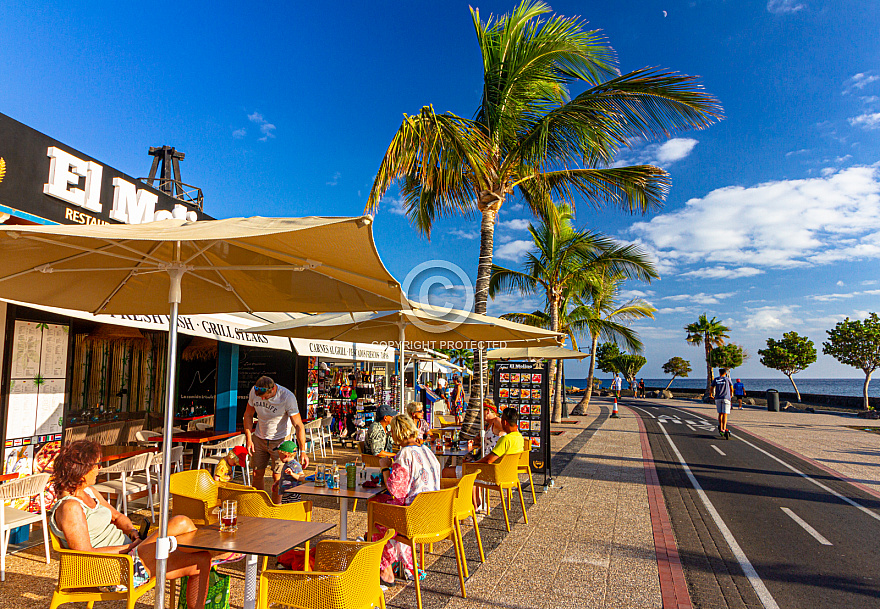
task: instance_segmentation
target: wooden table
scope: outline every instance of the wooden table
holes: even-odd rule
[[[210,430],[202,431],[190,431],[174,434],[172,436],[172,442],[177,443],[200,445],[206,443],[223,440],[241,434],[237,431],[233,432],[220,433]],[[197,446],[193,451],[193,453],[191,469],[195,470],[200,469],[201,449]]]
[[[102,456],[101,461],[105,463],[128,458],[148,452],[159,452],[157,447],[134,446],[126,445],[111,445],[102,447]]]
[[[462,459],[472,451],[465,450],[448,450],[444,449],[441,453],[435,453],[435,456],[440,457],[440,456],[447,457],[447,461],[451,461],[450,466],[455,467],[459,458]]]
[[[244,609],[254,609],[257,596],[257,568],[258,556],[277,556],[329,530],[334,525],[327,523],[307,522],[244,516],[238,516],[238,530],[233,533],[220,533],[218,524],[201,527],[193,532],[176,536],[178,547],[225,552],[235,552],[247,554],[245,576]]]
[[[359,483],[355,489],[342,488],[338,489],[329,489],[325,487],[315,487],[313,482],[307,482],[291,489],[291,492],[299,493],[303,495],[318,496],[326,496],[338,498],[340,501],[339,539],[345,541],[348,539],[347,534],[347,521],[348,499],[368,499],[384,491],[385,487],[383,484],[375,488],[365,488]],[[341,485],[345,484],[342,480]]]

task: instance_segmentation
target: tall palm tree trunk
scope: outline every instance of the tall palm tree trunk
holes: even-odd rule
[[[572,414],[581,416],[585,415],[590,402],[593,389],[593,386],[598,338],[598,334],[592,338],[588,375],[587,380],[587,386],[584,392],[584,396],[573,411]]]
[[[482,205],[482,196],[480,208],[482,213],[480,253],[477,272],[474,301],[474,313],[485,314],[487,310],[487,303],[493,255],[495,222],[500,202],[496,205]],[[480,436],[481,431],[479,427],[480,415],[479,390],[472,391],[470,395],[466,412],[462,422],[461,436],[466,439],[474,439]],[[481,382],[488,388],[488,366],[486,358],[486,349],[479,357],[476,349],[474,353],[474,372],[477,384]]]
[[[551,422],[556,423],[561,423],[561,407],[562,403],[560,390],[561,380],[561,368],[559,365],[559,360],[552,360],[551,366],[550,377],[554,382],[552,407],[551,414]],[[559,298],[548,293],[548,301],[550,304],[550,314],[551,330],[555,332],[559,331]]]

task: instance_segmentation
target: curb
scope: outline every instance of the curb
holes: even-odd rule
[[[730,425],[729,427],[743,434],[762,441],[780,450],[806,462],[834,477],[853,486],[876,498],[880,499],[880,492],[865,485],[813,459],[781,445],[751,431],[748,431],[737,425]],[[677,407],[700,415],[705,416],[705,413],[686,407]]]
[[[621,405],[634,415],[639,426],[652,528],[653,532],[660,584],[663,609],[689,609],[693,608],[673,532],[655,465],[645,426],[639,414],[627,406]]]

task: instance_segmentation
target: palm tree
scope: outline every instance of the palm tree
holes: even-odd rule
[[[415,115],[405,115],[379,167],[366,207],[373,214],[390,185],[398,182],[406,215],[418,230],[429,237],[435,219],[450,215],[481,216],[481,239],[475,291],[474,312],[486,313],[492,264],[495,220],[504,202],[517,192],[534,213],[543,210],[554,200],[572,203],[577,195],[597,208],[613,206],[636,214],[660,207],[669,188],[669,174],[655,166],[608,167],[618,152],[636,138],[661,139],[676,131],[707,127],[723,115],[720,104],[689,76],[647,68],[619,76],[613,50],[596,31],[587,30],[584,20],[554,15],[544,2],[523,0],[510,14],[482,21],[478,9],[470,9],[484,70],[482,99],[472,119],[449,113],[438,114],[428,105]],[[464,422],[464,436],[476,435],[480,409],[473,395]],[[573,98],[568,91],[571,85],[588,88]]]
[[[701,314],[696,322],[689,324],[684,328],[687,333],[686,341],[694,346],[704,345],[705,350],[705,354],[707,374],[707,381],[705,395],[709,395],[713,376],[711,361],[711,350],[715,347],[724,345],[725,339],[730,338],[726,333],[730,329],[725,326],[715,317],[709,320],[706,313]]]
[[[565,309],[564,302],[567,294],[580,290],[595,270],[603,268],[620,275],[634,277],[648,281],[656,275],[643,252],[633,245],[622,245],[603,235],[589,231],[578,230],[574,227],[572,210],[566,203],[547,208],[539,225],[529,224],[529,230],[536,249],[527,253],[523,271],[517,271],[493,265],[489,288],[491,298],[501,292],[518,292],[523,295],[538,294],[544,295],[550,330],[561,331],[560,316]],[[557,381],[551,419],[555,422],[560,422],[562,405],[561,376],[556,374],[556,362],[551,363],[550,378]]]
[[[591,345],[587,384],[583,397],[572,413],[584,415],[591,399],[596,361],[597,346],[600,339],[604,342],[614,342],[636,353],[642,352],[643,345],[636,331],[626,325],[630,321],[652,317],[657,309],[642,299],[633,299],[621,304],[618,301],[621,286],[624,280],[623,275],[600,272],[595,275],[581,294],[577,295],[575,300],[576,306],[570,315],[577,316],[583,320],[591,338]],[[646,271],[657,275],[653,263],[645,261]]]

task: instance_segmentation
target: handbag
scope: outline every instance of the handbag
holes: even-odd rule
[[[231,579],[229,575],[220,574],[213,566],[210,571],[208,591],[205,605],[205,609],[230,609],[230,593]],[[187,609],[186,594],[189,576],[182,578],[177,609]]]

